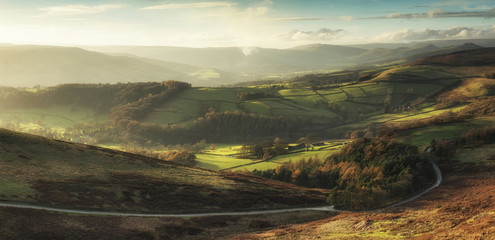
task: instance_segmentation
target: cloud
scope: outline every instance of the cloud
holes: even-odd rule
[[[329,20],[329,18],[311,17],[290,17],[286,18],[270,18],[271,21],[316,21],[325,20]]]
[[[103,5],[92,6],[82,5],[75,5],[55,6],[38,9],[43,12],[40,16],[55,16],[78,15],[84,15],[100,13],[108,11],[125,7],[125,5],[121,4],[107,4]]]
[[[192,3],[174,4],[170,4],[158,5],[141,8],[140,10],[159,10],[174,9],[178,9],[199,8],[205,8],[226,7],[231,7],[237,5],[237,3],[227,2],[200,2],[198,3]]]
[[[340,38],[346,34],[346,31],[342,29],[338,29],[334,30],[325,28],[322,28],[316,31],[307,31],[293,30],[287,33],[278,36],[279,40],[290,41],[329,41],[334,40]]]
[[[445,12],[441,10],[433,10],[428,12],[420,13],[393,13],[386,16],[382,16],[363,18],[359,19],[404,19],[427,18],[495,18],[495,8],[492,8],[486,11],[473,11],[451,12]]]
[[[351,16],[343,16],[339,17],[339,20],[343,20],[348,21],[354,20],[355,18]]]
[[[387,41],[392,42],[411,41],[430,40],[453,39],[482,38],[495,38],[495,27],[483,27],[485,28],[477,27],[479,28],[455,26],[445,30],[435,30],[427,28],[420,31],[417,31],[409,29],[404,29],[394,32],[385,33],[380,35],[375,38],[380,41]]]

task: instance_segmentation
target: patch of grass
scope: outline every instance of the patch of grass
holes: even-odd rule
[[[199,162],[195,165],[198,167],[215,170],[220,170],[237,166],[245,164],[252,163],[253,161],[254,160],[246,159],[239,159],[234,157],[218,155],[210,154],[196,154],[197,158],[196,161]]]
[[[429,144],[432,139],[447,139],[457,137],[472,128],[477,128],[481,129],[487,126],[490,127],[495,127],[495,117],[483,117],[485,118],[476,119],[464,122],[451,123],[431,126],[415,129],[404,131],[399,133],[399,140],[403,142],[407,142],[414,145],[421,146],[425,146]]]
[[[36,197],[37,193],[29,184],[22,182],[17,182],[9,180],[8,179],[4,180],[0,179],[0,199],[11,201],[15,201],[24,200],[29,202],[33,202]]]
[[[312,90],[304,89],[284,89],[279,91],[279,94],[284,97],[295,96],[308,96],[315,95],[315,94]]]
[[[266,115],[270,114],[270,107],[263,102],[259,101],[245,101],[247,102],[243,102],[242,104],[247,111],[249,112],[262,114]]]
[[[246,166],[242,166],[238,167],[232,169],[232,171],[240,171],[244,170],[251,171],[256,170],[254,169],[261,170],[274,169],[281,164],[279,163],[268,161],[258,161],[258,163]]]
[[[199,101],[195,100],[180,98],[174,98],[164,103],[161,107],[157,108],[147,116],[144,120],[144,122],[154,123],[159,124],[174,124],[182,122],[197,116],[199,107]]]
[[[367,96],[365,92],[359,87],[359,83],[358,85],[346,87],[343,87],[342,90],[353,97],[365,97]]]
[[[491,159],[495,156],[495,144],[489,144],[491,145],[486,145],[479,147],[478,147],[471,149],[463,149],[456,155],[456,159],[462,162],[474,162],[479,163],[487,161],[491,162],[495,160],[495,159]]]

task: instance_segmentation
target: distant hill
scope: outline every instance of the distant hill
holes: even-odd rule
[[[317,44],[315,45],[309,45],[288,49],[274,49],[254,47],[236,47],[214,48],[197,48],[154,46],[116,46],[84,47],[87,49],[104,52],[117,53],[127,53],[142,57],[193,65],[220,69],[231,72],[252,74],[275,73],[283,73],[299,71],[306,71],[335,69],[335,68],[353,62],[349,58],[364,52],[362,49],[349,47],[332,45]]]
[[[431,44],[441,48],[447,47],[454,46],[462,45],[466,43],[471,43],[485,47],[495,47],[495,39],[458,39],[456,40],[439,40],[419,41],[415,41],[407,43],[378,43],[360,44],[346,45],[346,46],[358,48],[365,49],[369,50],[378,48],[393,49],[404,47],[407,48],[412,48]]]
[[[319,44],[302,45],[286,49],[251,47],[196,48],[160,46],[86,46],[85,49],[107,53],[131,54],[138,57],[211,68],[246,76],[245,80],[258,80],[262,78],[275,76],[289,78],[307,73],[322,72],[352,68],[359,65],[388,64],[396,64],[434,55],[489,46],[495,46],[495,40],[486,39],[472,40],[433,41],[391,44],[386,43],[380,44],[368,44],[344,46],[339,45]]]
[[[160,81],[173,79],[191,82],[195,84],[200,83],[205,86],[214,85],[207,81],[222,78],[222,73],[209,69],[168,62],[153,61],[126,56],[113,56],[71,47],[35,46],[0,46],[0,85],[12,86],[31,87],[35,85],[49,86],[67,83],[106,83],[129,82]],[[210,77],[204,78],[200,75],[206,72]]]
[[[394,49],[382,48],[378,48],[370,50],[364,53],[353,58],[355,61],[363,63],[374,63],[400,61],[405,62],[410,61],[429,56],[444,54],[465,50],[477,49],[482,47],[472,43],[464,43],[463,45],[459,45],[444,47],[437,47],[436,45],[430,44],[421,45],[410,47],[401,47]]]
[[[437,55],[429,57],[423,58],[414,62],[408,64],[412,66],[425,65],[432,65],[455,66],[491,66],[495,65],[495,48],[479,48],[475,45],[462,45],[467,48],[472,47],[476,49],[469,50],[459,51],[452,53]]]

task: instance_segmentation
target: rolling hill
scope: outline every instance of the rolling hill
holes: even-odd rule
[[[209,67],[242,74],[249,74],[290,73],[298,71],[305,71],[333,69],[344,64],[349,64],[345,60],[366,50],[355,48],[342,46],[318,44],[320,45],[312,45],[302,46],[290,49],[274,49],[254,47],[235,47],[213,48],[193,48],[177,47],[155,46],[132,46],[84,47],[87,49],[104,52],[133,54],[140,57],[156,59],[164,61],[169,61],[192,65]]]
[[[92,51],[69,47],[6,45],[0,47],[0,84],[6,86],[14,86],[31,87],[36,85],[47,86],[68,83],[107,83],[176,80],[189,82],[197,86],[216,86],[234,84],[243,81],[263,79],[285,79],[313,72],[326,72],[338,69],[351,68],[360,64],[389,64],[419,59],[423,57],[480,48],[480,46],[473,44],[440,47],[430,44],[392,49],[378,48],[368,50],[354,47],[320,44],[312,44],[286,49],[275,49],[252,47],[201,48],[126,46],[102,47],[83,47]]]
[[[260,78],[272,78],[276,76],[284,78],[290,78],[312,72],[325,72],[349,68],[353,68],[357,65],[364,64],[370,65],[377,64],[390,64],[404,63],[408,61],[439,54],[451,53],[457,51],[492,46],[494,41],[489,39],[475,40],[465,39],[467,40],[418,42],[399,44],[371,44],[346,46],[323,44],[314,44],[297,46],[292,48],[282,49],[251,47],[196,48],[157,46],[84,46],[85,49],[107,53],[131,54],[140,57],[218,69],[246,76],[245,80],[256,80]]]
[[[154,81],[177,79],[194,82],[196,84],[207,86],[219,84],[218,79],[222,79],[222,83],[226,81],[225,77],[227,73],[217,71],[213,69],[196,67],[188,65],[144,59],[126,56],[112,56],[71,47],[33,46],[23,46],[11,45],[11,46],[0,46],[0,85],[22,87],[31,87],[36,85],[49,86],[67,83],[108,83]]]
[[[385,67],[308,76],[290,81],[254,86],[223,88],[190,87],[183,83],[171,82],[107,85],[65,85],[33,91],[22,89],[1,88],[2,104],[19,103],[15,97],[26,100],[15,109],[3,108],[1,113],[13,127],[38,127],[41,135],[59,127],[61,136],[72,131],[84,137],[95,137],[101,143],[118,144],[117,140],[154,149],[190,137],[187,143],[205,139],[223,149],[227,155],[203,154],[223,164],[234,159],[226,153],[233,151],[234,143],[253,139],[257,141],[272,140],[282,134],[292,141],[313,131],[324,138],[364,135],[374,137],[387,123],[396,128],[396,140],[425,148],[435,139],[447,145],[469,129],[495,126],[493,106],[495,81],[491,78],[495,64],[493,47],[480,49],[477,45],[468,44],[446,48],[429,45],[391,50],[418,57],[425,52],[443,54],[424,57],[412,63]],[[103,234],[111,238],[162,239],[194,239],[228,237],[240,239],[309,239],[313,238],[342,239],[391,239],[414,238],[422,239],[489,238],[494,234],[494,149],[492,145],[462,147],[452,161],[439,161],[448,178],[443,185],[421,198],[402,207],[366,212],[348,212],[327,214],[301,213],[249,218],[223,216],[175,219],[70,215],[23,209],[0,208],[0,233],[11,238],[61,239],[76,236],[88,239]],[[276,208],[324,204],[327,191],[310,189],[247,175],[206,170],[123,152],[86,145],[64,142],[0,129],[0,200],[4,201],[95,210],[157,213],[162,212],[222,211],[232,209]],[[322,45],[307,45],[283,53],[277,50],[270,53],[273,59],[262,59],[268,62],[291,53],[327,56],[327,51],[356,57],[366,53],[361,50],[344,48]],[[300,154],[283,156],[283,162],[309,157],[303,150]],[[178,62],[174,69],[186,72],[192,71],[190,67]],[[139,59],[154,66],[159,66],[159,60]],[[260,160],[275,167],[277,158]],[[291,131],[270,132],[282,125]],[[284,121],[298,116],[305,121]],[[341,141],[335,141],[331,147],[343,146]],[[100,108],[95,107],[98,102],[109,103]],[[254,159],[239,159],[248,165]],[[63,127],[55,119],[65,118]],[[42,223],[36,225],[26,224],[34,220]],[[298,225],[293,224],[315,220],[319,221]],[[174,85],[185,85],[174,91]]]
[[[454,67],[457,66],[478,67],[491,66],[495,65],[495,48],[476,48],[469,50],[457,51],[453,53],[436,55],[435,56],[427,57],[411,63],[410,65],[416,66],[419,65],[429,65],[450,66]],[[467,46],[472,46],[471,44]]]

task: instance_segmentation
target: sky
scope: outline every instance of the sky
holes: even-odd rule
[[[405,42],[444,39],[495,38],[495,0],[437,0],[430,1],[390,0],[205,0],[11,0],[0,0],[0,43],[59,45],[140,45],[202,47],[252,46],[272,48],[287,48],[299,45],[318,43],[342,45],[381,42]]]

